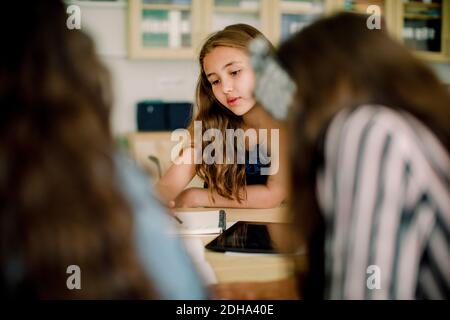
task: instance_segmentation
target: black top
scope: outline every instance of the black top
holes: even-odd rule
[[[245,165],[246,181],[247,186],[248,185],[265,184],[267,183],[268,175],[261,175],[261,169],[270,167],[270,163],[266,164],[262,164],[260,160],[259,150],[259,146],[257,143],[256,147],[257,157],[257,162],[254,164],[250,164],[249,157],[249,153],[250,152],[246,151]]]
[[[249,185],[266,184],[268,179],[268,175],[261,175],[261,169],[270,167],[270,163],[266,164],[261,163],[260,159],[259,150],[259,146],[257,143],[256,148],[257,156],[256,163],[252,164],[249,163],[250,154],[249,150],[245,152],[245,164],[246,184]],[[204,182],[204,188],[206,188],[209,186]]]

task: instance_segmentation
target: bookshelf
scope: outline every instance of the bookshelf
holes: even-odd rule
[[[419,1],[405,0],[396,2],[394,10],[398,11],[398,18],[396,27],[399,38],[420,57],[428,61],[445,62],[450,62],[450,0],[423,0]]]
[[[341,11],[365,13],[370,5],[377,5],[381,10],[381,14],[389,32],[405,44],[425,60],[439,62],[450,62],[450,0],[255,0],[129,0],[129,56],[133,58],[152,59],[195,59],[197,52],[207,35],[228,25],[236,23],[246,23],[254,26],[263,32],[275,45],[322,16]]]

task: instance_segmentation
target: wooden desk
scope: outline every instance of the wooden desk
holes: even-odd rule
[[[293,262],[288,258],[278,255],[248,254],[242,254],[224,253],[216,252],[205,249],[205,257],[215,272],[218,282],[253,281],[269,281],[282,279],[287,277],[292,274],[293,268]],[[236,209],[224,208],[227,214],[227,222],[242,221],[277,222],[290,222],[286,208],[281,207],[270,209]],[[212,235],[208,236],[200,236],[204,246],[218,235]],[[194,209],[184,209],[187,210],[213,210],[210,208],[201,209],[198,208]],[[305,258],[305,266],[306,264],[306,256]]]

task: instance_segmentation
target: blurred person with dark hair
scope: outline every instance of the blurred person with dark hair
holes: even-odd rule
[[[151,189],[143,173],[135,168],[132,162],[116,152],[109,122],[111,95],[109,75],[96,56],[91,39],[81,31],[67,29],[65,7],[61,1],[46,0],[3,4],[0,16],[0,35],[5,44],[0,53],[0,295],[6,298],[93,298],[122,299],[137,298],[176,299],[201,299],[207,297],[204,287],[186,251],[178,239],[170,235],[174,230],[170,217],[153,197]],[[65,284],[69,275],[65,272],[71,264],[81,268],[81,290],[69,290]]]
[[[450,96],[431,70],[415,57],[406,47],[394,40],[383,30],[369,30],[366,25],[367,16],[344,13],[317,22],[291,38],[280,47],[277,53],[279,60],[296,84],[297,90],[290,116],[291,134],[297,136],[297,142],[291,146],[291,172],[292,210],[296,215],[301,234],[311,243],[310,281],[306,283],[306,296],[336,299],[450,299]],[[379,283],[368,284],[369,276],[378,270]]]
[[[304,298],[349,299],[450,299],[450,95],[430,69],[401,44],[394,40],[383,30],[369,30],[366,25],[367,16],[347,13],[342,13],[315,22],[281,44],[276,53],[276,60],[289,75],[296,87],[288,118],[290,136],[295,138],[290,146],[290,206],[295,218],[300,240],[309,244],[309,265],[307,274],[298,274],[299,296]],[[216,287],[217,296],[237,298],[268,296],[264,285],[224,284]],[[285,296],[290,297],[272,282],[268,288]],[[269,92],[275,91],[277,85],[274,81]]]

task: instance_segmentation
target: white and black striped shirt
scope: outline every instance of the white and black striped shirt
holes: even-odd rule
[[[342,111],[333,120],[327,130],[324,147],[325,161],[323,169],[318,173],[317,184],[319,201],[325,220],[325,298],[334,299],[448,299],[450,294],[450,157],[446,150],[429,129],[411,116],[382,106],[362,106],[353,111]],[[366,282],[371,275],[367,268],[372,265],[377,266],[380,273],[380,289],[370,289]]]

